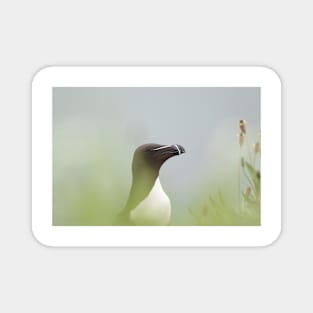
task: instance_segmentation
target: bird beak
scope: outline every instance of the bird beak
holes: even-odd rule
[[[184,148],[185,147],[180,146],[182,145],[175,144],[171,146],[174,150],[174,154],[177,155],[178,155],[182,154],[186,152]]]
[[[173,145],[167,145],[163,146],[153,149],[155,151],[160,151],[160,154],[166,154],[179,155],[185,153],[185,149],[181,145],[175,144]]]

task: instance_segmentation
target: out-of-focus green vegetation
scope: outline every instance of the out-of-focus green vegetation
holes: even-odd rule
[[[261,186],[260,181],[261,177],[259,168],[260,164],[261,144],[259,134],[255,143],[251,146],[247,135],[247,125],[245,120],[240,120],[239,126],[240,130],[239,138],[238,171],[238,181],[237,186],[233,186],[238,190],[237,202],[231,195],[228,189],[221,190],[216,193],[207,192],[207,197],[199,207],[195,208],[187,208],[190,214],[193,218],[193,225],[229,226],[257,226],[261,225],[261,208],[260,204],[261,198]],[[225,186],[229,186],[225,179]]]
[[[127,150],[127,145],[118,133],[108,132],[106,128],[99,132],[99,128],[95,128],[91,125],[84,125],[83,123],[78,127],[71,128],[66,125],[65,129],[61,127],[54,131],[53,162],[53,225],[91,226],[100,225],[111,225],[117,213],[125,204],[125,200],[124,195],[127,194],[130,183],[129,170],[130,172],[130,165],[123,162],[124,155]],[[83,133],[85,137],[81,137]]]

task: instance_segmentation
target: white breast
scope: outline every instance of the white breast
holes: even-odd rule
[[[168,225],[170,221],[171,211],[171,205],[170,201],[168,197],[164,191],[158,178],[157,178],[153,187],[147,197],[143,201],[139,203],[137,207],[130,212],[130,218],[133,223],[137,225]]]

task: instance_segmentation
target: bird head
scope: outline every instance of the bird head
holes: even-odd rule
[[[133,175],[135,172],[140,173],[145,171],[149,171],[153,174],[158,175],[160,169],[164,162],[169,159],[175,156],[185,153],[185,149],[180,145],[176,144],[172,145],[163,145],[151,143],[149,144],[145,144],[140,146],[136,149],[134,154],[132,167],[133,169]]]

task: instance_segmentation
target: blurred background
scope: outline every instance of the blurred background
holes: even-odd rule
[[[53,225],[110,225],[113,219],[125,204],[131,184],[131,165],[133,153],[137,146],[145,143],[180,144],[186,149],[186,154],[171,159],[161,168],[160,177],[163,188],[173,203],[171,225],[260,225],[260,210],[248,211],[241,198],[243,191],[249,191],[244,178],[240,171],[242,157],[249,158],[256,168],[260,168],[260,161],[252,156],[254,144],[260,141],[260,88],[254,88],[138,88],[76,88],[58,87],[53,89]],[[243,118],[246,122],[247,133],[245,139],[247,146],[245,150],[239,144],[239,121]]]

